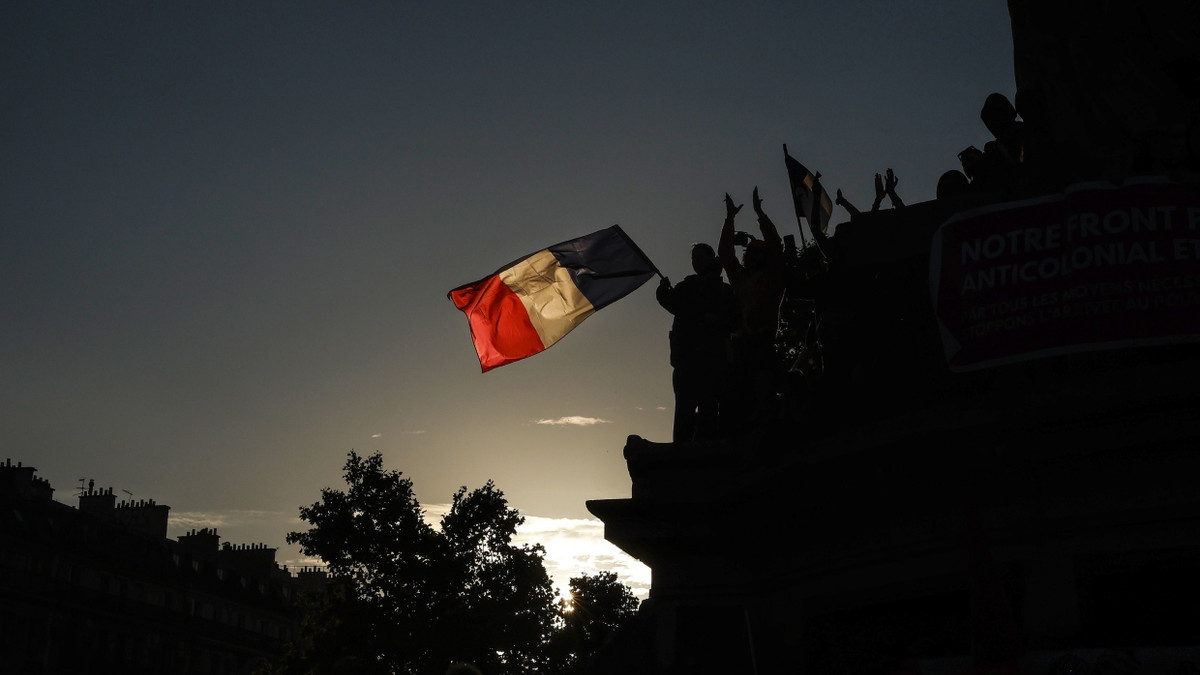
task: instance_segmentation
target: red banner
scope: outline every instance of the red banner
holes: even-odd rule
[[[953,371],[965,371],[1063,353],[1200,340],[1200,186],[1149,179],[1113,186],[1105,184],[1081,184],[1052,196],[994,205],[954,215],[934,235],[930,261],[930,283],[948,365]]]

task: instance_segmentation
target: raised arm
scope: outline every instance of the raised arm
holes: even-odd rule
[[[843,197],[842,191],[839,188],[836,192],[835,204],[841,206],[850,213],[852,217],[860,214],[860,210]]]
[[[676,313],[676,306],[674,299],[673,287],[668,277],[664,276],[660,280],[658,287],[656,289],[656,300],[662,307],[672,314]]]
[[[898,179],[891,168],[886,169],[886,178],[885,191],[889,198],[894,208],[904,207],[904,204],[895,191],[895,188],[898,183]]]
[[[753,207],[758,219],[759,228],[764,240],[771,249],[782,249],[782,240],[775,225],[762,209],[762,201],[759,195],[757,185],[753,191]]]
[[[878,211],[886,192],[885,191],[881,174],[876,173],[874,177],[875,193],[875,197],[871,211],[873,212]]]
[[[736,215],[743,205],[734,205],[732,198],[726,192],[725,197],[726,216],[722,229],[717,249],[718,257],[722,267],[730,278],[741,270],[740,262],[738,261],[734,247],[734,223]]]

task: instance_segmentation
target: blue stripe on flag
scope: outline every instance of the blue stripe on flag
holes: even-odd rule
[[[568,272],[575,284],[597,311],[628,294],[640,286],[656,273],[656,268],[627,238],[617,225],[594,233],[552,246],[547,248]]]

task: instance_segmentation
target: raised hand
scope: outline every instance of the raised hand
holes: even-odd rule
[[[895,188],[898,183],[898,179],[890,168],[886,171],[886,191],[893,206],[897,208],[904,206],[903,202],[895,192]]]
[[[738,212],[739,212],[743,205],[735,205],[731,197],[728,193],[725,193],[725,203],[728,220],[734,218]]]

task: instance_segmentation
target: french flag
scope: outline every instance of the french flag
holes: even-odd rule
[[[557,244],[528,255],[484,278],[449,291],[448,296],[467,316],[474,344],[483,372],[536,354],[551,346],[595,312],[634,291],[659,271],[617,224],[588,235]]]

